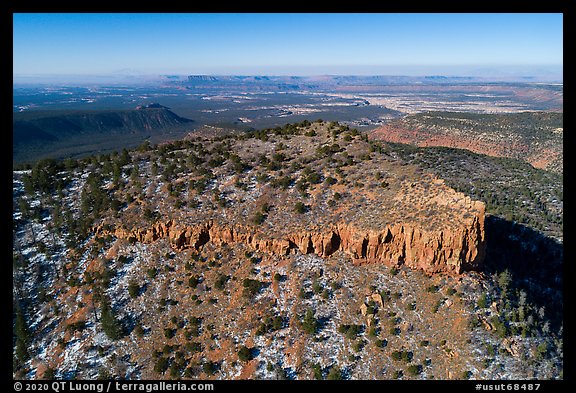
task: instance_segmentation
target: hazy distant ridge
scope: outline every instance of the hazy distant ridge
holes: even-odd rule
[[[13,144],[28,143],[50,140],[59,140],[73,135],[109,132],[135,132],[141,130],[150,130],[184,124],[191,120],[183,118],[164,108],[149,108],[137,110],[100,111],[62,111],[15,113],[13,123]]]
[[[181,117],[164,107],[154,106],[131,110],[73,111],[60,110],[54,111],[34,111],[17,113],[13,113],[13,146],[14,160],[18,161],[23,158],[29,159],[32,151],[36,154],[43,155],[48,154],[66,146],[87,146],[98,141],[110,141],[114,138],[125,137],[133,134],[152,133],[159,133],[179,127],[191,122],[192,120]]]

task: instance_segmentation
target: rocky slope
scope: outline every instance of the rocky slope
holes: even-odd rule
[[[40,162],[29,171],[14,171],[14,377],[25,379],[84,379],[107,378],[138,379],[487,379],[562,378],[562,327],[549,322],[536,294],[522,295],[506,272],[492,279],[484,271],[490,251],[485,230],[484,205],[447,186],[442,179],[400,159],[393,145],[375,143],[347,126],[319,121],[227,136],[196,137],[82,160]],[[521,263],[531,259],[528,248]]]
[[[508,114],[484,114],[441,112],[427,112],[408,116],[376,129],[371,134],[374,138],[391,142],[412,144],[420,147],[439,146],[466,149],[477,153],[495,156],[522,159],[535,167],[561,173],[563,169],[563,114],[554,112],[531,112]]]

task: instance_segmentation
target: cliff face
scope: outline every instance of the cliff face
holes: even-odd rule
[[[97,227],[95,233],[101,236],[112,235],[133,242],[149,243],[162,238],[168,239],[172,247],[177,250],[190,249],[198,250],[209,241],[217,245],[243,243],[256,250],[277,255],[287,255],[295,249],[304,254],[313,253],[325,258],[338,251],[342,251],[349,255],[356,264],[378,262],[393,265],[404,264],[409,267],[431,273],[445,272],[459,274],[465,271],[480,268],[485,253],[484,212],[482,204],[479,214],[461,225],[457,230],[426,230],[406,224],[387,225],[383,230],[370,230],[362,229],[352,224],[338,224],[323,231],[315,232],[298,231],[281,238],[268,237],[251,226],[220,224],[213,220],[192,226],[180,225],[172,220],[155,224],[149,227],[129,229]]]
[[[172,191],[165,195],[162,177],[148,176],[147,195],[142,195],[116,215],[109,215],[96,225],[96,234],[102,236],[111,235],[131,241],[148,243],[165,238],[175,250],[193,249],[199,250],[209,242],[215,246],[243,244],[255,250],[275,255],[286,255],[296,252],[328,257],[339,250],[349,256],[355,264],[371,263],[400,264],[430,273],[444,272],[457,274],[480,267],[484,257],[484,205],[447,186],[443,180],[421,171],[418,167],[395,161],[359,135],[334,141],[335,130],[329,124],[318,123],[301,131],[312,136],[298,135],[283,138],[276,145],[269,140],[230,138],[226,144],[203,139],[189,146],[211,163],[215,163],[220,151],[227,151],[228,163],[211,165],[201,173],[212,173],[210,180],[184,167],[170,186]],[[157,212],[155,225],[141,219],[147,210]],[[179,163],[194,153],[181,149]]]
[[[469,150],[476,153],[499,157],[516,158],[527,162],[536,168],[562,173],[563,153],[562,149],[563,119],[562,113],[548,113],[544,112],[505,114],[479,114],[439,112],[410,115],[372,131],[372,136],[377,139],[397,143],[411,144],[421,147],[441,146]]]

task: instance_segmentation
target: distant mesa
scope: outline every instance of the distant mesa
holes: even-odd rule
[[[123,110],[71,111],[63,110],[14,113],[13,118],[13,130],[14,144],[33,142],[35,136],[45,139],[60,139],[79,134],[114,132],[136,132],[140,130],[150,130],[166,128],[191,122],[192,120],[180,117],[162,105],[156,103],[147,105],[140,105],[134,110]]]
[[[151,109],[167,109],[169,110],[171,108],[162,105],[158,103],[149,103],[151,104],[143,105],[139,105],[135,108],[136,110]]]
[[[179,129],[193,122],[192,120],[178,116],[167,108],[157,103],[145,105],[138,105],[136,109],[124,110],[66,110],[18,112],[13,114],[13,157],[14,163],[46,157],[55,158],[97,151],[114,146],[113,142],[128,141],[135,145],[144,140],[137,135],[159,135]]]
[[[188,82],[207,81],[216,81],[218,80],[216,77],[207,75],[192,75],[188,76]]]

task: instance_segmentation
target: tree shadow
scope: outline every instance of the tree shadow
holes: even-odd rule
[[[488,274],[497,274],[505,270],[510,271],[512,278],[511,291],[525,290],[529,302],[547,310],[552,323],[557,324],[562,322],[563,294],[563,244],[536,231],[524,225],[493,216],[487,216],[485,222],[486,246],[486,254],[483,271]]]
[[[327,325],[330,320],[331,320],[330,316],[326,316],[322,317],[318,317],[317,320],[317,332],[319,332],[323,330]]]

